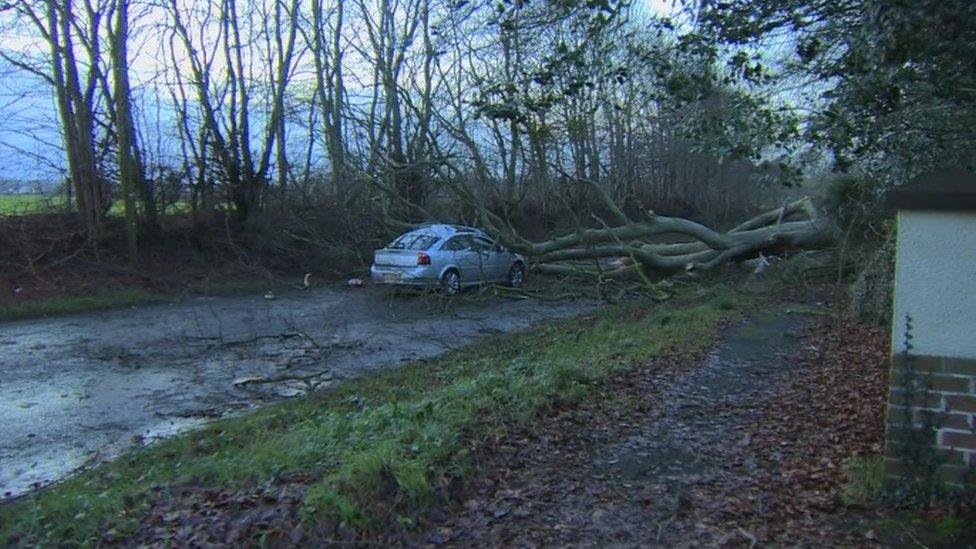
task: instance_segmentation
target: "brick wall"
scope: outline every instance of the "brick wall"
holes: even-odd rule
[[[972,487],[976,477],[976,359],[962,359],[913,355],[909,359],[915,374],[905,377],[903,366],[906,357],[901,354],[894,357],[892,362],[887,429],[885,463],[886,477],[897,477],[903,470],[897,442],[909,426],[906,420],[910,417],[915,427],[921,426],[924,414],[928,414],[937,428],[930,438],[930,443],[943,453],[946,460],[940,471],[942,479],[950,485]],[[906,383],[913,379],[915,384],[915,402],[906,402]]]

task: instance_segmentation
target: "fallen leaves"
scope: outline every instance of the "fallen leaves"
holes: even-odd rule
[[[774,394],[764,405],[760,417],[744,427],[750,431],[732,451],[739,450],[755,459],[758,466],[734,481],[727,479],[704,489],[699,496],[727,500],[738,511],[732,518],[725,514],[701,517],[702,521],[718,527],[728,526],[732,521],[762,543],[791,544],[850,544],[865,543],[858,530],[837,519],[847,511],[840,504],[839,493],[845,480],[842,464],[850,457],[878,452],[883,443],[885,399],[887,394],[888,344],[886,331],[845,319],[840,326],[832,319],[824,319],[809,330],[805,338],[803,366],[798,375]]]
[[[368,534],[369,542],[402,545],[463,545],[670,544],[749,547],[769,544],[860,545],[877,543],[874,531],[847,520],[838,495],[844,479],[842,463],[851,456],[877,452],[881,448],[887,377],[887,338],[884,331],[846,321],[840,330],[829,317],[791,341],[800,367],[751,381],[723,396],[694,375],[710,361],[702,350],[679,352],[623,374],[598,388],[596,396],[582,403],[557,405],[529,429],[512,428],[478,453],[481,474],[457,493],[457,503],[433,509],[408,521],[392,517],[385,530]],[[164,494],[143,520],[137,539],[145,543],[182,546],[263,543],[294,545],[338,540],[361,541],[363,533],[324,524],[303,523],[299,511],[309,479],[291,478],[258,488],[231,490],[180,487],[176,493]],[[648,426],[671,427],[664,431],[682,450],[673,454],[678,462],[634,478],[620,478],[613,472],[619,458],[610,451],[634,435],[644,447],[658,443]],[[110,544],[117,534],[106,532],[103,541]]]
[[[394,543],[445,545],[492,545],[633,544],[751,546],[771,544],[862,545],[875,542],[847,518],[837,496],[844,480],[842,464],[849,456],[877,452],[883,440],[883,418],[887,385],[887,337],[884,331],[846,321],[839,332],[831,319],[824,319],[794,340],[801,366],[779,383],[770,378],[736,395],[716,397],[692,375],[704,357],[676,355],[620,377],[604,392],[605,399],[545,418],[538,430],[546,434],[486,467],[479,488],[460,507],[450,509],[423,533],[386,538]],[[662,469],[658,476],[633,480],[614,479],[594,469],[594,460],[613,465],[620,459],[604,455],[619,441],[640,432],[642,425],[674,423],[673,413],[687,419],[666,430],[683,447],[715,466],[670,477],[673,469]],[[522,494],[516,505],[506,496]],[[678,383],[684,374],[691,382]]]

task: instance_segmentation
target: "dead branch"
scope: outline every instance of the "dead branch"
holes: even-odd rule
[[[306,392],[311,393],[318,389],[322,385],[334,381],[333,375],[329,370],[325,370],[305,375],[286,375],[266,377],[262,376],[247,377],[234,382],[233,385],[239,388],[247,388],[253,385],[271,385],[292,382],[297,382],[302,383]]]

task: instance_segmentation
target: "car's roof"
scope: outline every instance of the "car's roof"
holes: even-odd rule
[[[480,236],[488,236],[482,229],[460,225],[444,224],[429,224],[410,231],[411,233],[428,234],[444,238],[460,234],[472,234]]]

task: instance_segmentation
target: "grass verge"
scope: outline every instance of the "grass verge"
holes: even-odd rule
[[[7,321],[72,314],[76,313],[121,308],[167,301],[172,299],[172,296],[131,288],[125,288],[108,292],[84,296],[63,296],[39,299],[0,307],[0,321]]]
[[[658,305],[647,302],[614,305],[582,318],[545,325],[521,334],[508,335],[455,351],[435,360],[412,363],[398,369],[347,382],[323,394],[282,403],[243,416],[215,422],[203,430],[164,441],[84,473],[0,509],[0,543],[95,545],[110,530],[124,538],[139,529],[140,521],[163,493],[175,493],[180,486],[242,488],[299,476],[310,483],[301,508],[306,521],[332,521],[367,531],[389,517],[404,518],[444,496],[475,472],[477,454],[496,436],[531,424],[533,419],[554,407],[571,405],[586,398],[605,379],[681,347],[700,346],[711,339],[721,326],[750,304],[726,291],[691,300],[680,298]]]
[[[191,296],[230,297],[248,295],[260,295],[271,289],[277,294],[283,295],[294,290],[300,279],[282,278],[272,283],[264,278],[223,280],[218,283],[207,281],[192,284],[181,291],[153,291],[137,288],[119,288],[88,295],[68,295],[42,298],[27,301],[8,303],[0,302],[0,322],[30,319],[125,308],[143,305],[172,302]]]

